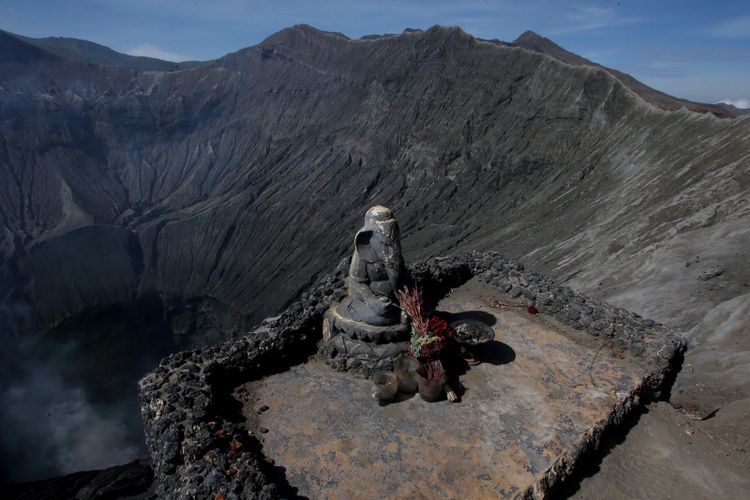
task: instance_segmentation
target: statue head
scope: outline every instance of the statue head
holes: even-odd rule
[[[383,206],[377,205],[372,207],[366,212],[364,224],[364,228],[372,228],[379,224],[387,222],[391,222],[395,223],[395,220],[391,211]]]
[[[388,267],[400,269],[403,264],[401,253],[399,226],[390,209],[383,206],[378,205],[370,208],[365,215],[364,226],[360,232],[371,232],[371,239],[370,244],[383,261]]]

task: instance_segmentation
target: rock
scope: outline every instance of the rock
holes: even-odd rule
[[[712,265],[703,269],[698,277],[699,280],[703,281],[707,281],[712,279],[721,275],[725,272],[725,268],[720,265]]]
[[[75,473],[51,479],[27,483],[12,485],[5,488],[0,485],[0,492],[11,498],[23,499],[54,498],[73,498],[80,500],[127,498],[134,500],[155,499],[153,480],[154,476],[148,460],[136,460],[128,464],[111,467],[107,469]]]
[[[575,321],[579,319],[580,315],[580,311],[579,311],[575,309],[568,309],[563,312],[563,316],[566,318],[571,321]]]
[[[608,324],[606,320],[600,319],[595,321],[591,324],[591,326],[595,331],[599,332],[603,330],[607,327]]]
[[[593,324],[592,319],[590,316],[586,315],[582,315],[578,318],[578,322],[582,327],[587,328]]]

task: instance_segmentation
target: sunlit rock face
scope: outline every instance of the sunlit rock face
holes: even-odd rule
[[[180,309],[169,317],[170,328],[222,338],[273,314],[351,251],[351,238],[367,208],[380,203],[399,215],[406,260],[460,250],[497,249],[582,291],[685,330],[696,341],[687,356],[704,385],[699,395],[693,382],[684,387],[685,404],[704,409],[750,396],[747,377],[724,376],[750,368],[750,338],[735,322],[722,320],[724,311],[743,310],[748,297],[750,232],[750,121],[680,110],[666,111],[646,101],[610,73],[577,60],[565,62],[522,47],[480,41],[457,29],[442,28],[359,41],[298,25],[200,68],[164,73],[74,63],[0,35],[0,318],[3,335],[45,331],[94,308],[154,297],[168,310]],[[726,334],[709,335],[698,324],[718,325]],[[723,359],[721,371],[712,360],[716,352],[739,353]]]

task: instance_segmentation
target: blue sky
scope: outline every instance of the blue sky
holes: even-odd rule
[[[425,28],[435,24],[456,25],[477,36],[511,41],[528,28],[550,38],[565,48],[603,64],[629,73],[645,83],[676,96],[708,102],[730,99],[743,107],[750,107],[750,0],[707,1],[673,0],[566,1],[540,0],[509,1],[505,0],[350,0],[273,0],[0,0],[0,28],[29,36],[66,36],[87,39],[123,52],[175,60],[214,58],[256,43],[278,30],[297,23],[307,23],[325,30],[339,31],[351,37],[374,33],[399,32],[408,27]]]

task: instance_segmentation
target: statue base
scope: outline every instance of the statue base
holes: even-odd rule
[[[359,340],[375,344],[386,344],[398,342],[409,341],[410,333],[410,325],[399,323],[392,325],[372,325],[349,318],[341,314],[338,309],[341,304],[337,304],[329,309],[324,316],[323,336],[325,341],[329,341],[338,334],[343,334],[353,340]]]
[[[339,371],[349,371],[368,377],[378,370],[392,370],[393,359],[407,351],[409,344],[410,328],[408,324],[401,324],[380,326],[367,324],[342,316],[337,310],[338,305],[332,307],[325,313],[323,321],[323,348],[326,360],[330,366]]]

